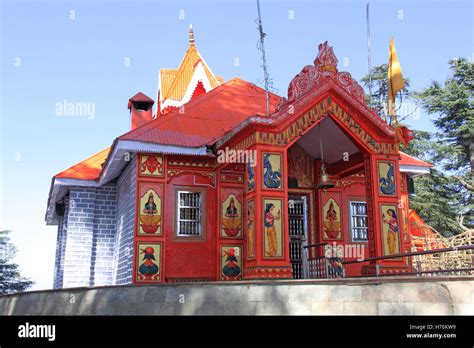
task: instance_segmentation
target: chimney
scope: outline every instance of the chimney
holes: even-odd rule
[[[136,94],[136,95],[129,99],[128,106],[129,111],[130,109],[131,117],[131,128],[132,130],[145,124],[152,120],[152,109],[154,102],[154,100],[150,98],[141,92]]]

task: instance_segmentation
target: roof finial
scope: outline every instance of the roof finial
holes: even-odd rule
[[[189,40],[190,46],[194,46],[195,41],[194,36],[193,27],[192,29],[192,24],[190,24],[189,29]]]

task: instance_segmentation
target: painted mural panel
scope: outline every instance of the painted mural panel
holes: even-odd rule
[[[342,224],[341,219],[342,219],[341,206],[341,195],[338,193],[334,193],[324,192],[321,193],[322,201],[322,213],[321,211],[322,220],[323,240],[343,240]]]
[[[247,259],[254,259],[255,257],[255,211],[254,200],[249,200],[247,204]]]
[[[263,153],[263,187],[267,189],[282,189],[282,158],[281,154],[271,153]]]
[[[401,198],[401,215],[403,226],[403,240],[407,242],[409,241],[409,233],[408,226],[409,228],[408,215],[408,211],[409,207],[408,198],[406,195],[402,195]]]
[[[378,179],[378,187],[379,195],[386,196],[395,196],[396,194],[395,170],[394,162],[386,161],[380,161],[377,163]]]
[[[143,183],[145,182],[139,184],[139,209],[138,214],[139,218],[137,230],[139,235],[161,236],[162,232],[162,185],[155,183]]]
[[[242,204],[243,194],[241,190],[237,189],[226,188],[222,188],[221,195],[221,238],[240,238],[243,236],[242,229]]]
[[[383,251],[384,255],[390,255],[400,253],[400,233],[398,213],[398,208],[396,204],[381,204],[380,209],[382,229],[382,233]]]
[[[162,254],[162,248],[161,243],[142,243],[138,242],[137,245],[136,256],[136,282],[161,282],[162,264],[161,258]]]
[[[297,180],[298,187],[307,188],[312,188],[314,185],[313,173],[314,171],[313,160],[311,156],[307,155],[303,149],[299,145],[295,144],[289,148],[288,153],[288,176]]]
[[[141,155],[140,160],[140,176],[146,176],[159,177],[163,176],[164,168],[163,161],[163,157],[159,156]]]
[[[249,192],[255,189],[255,169],[251,164],[249,161],[247,164],[247,192]]]
[[[234,280],[240,280],[242,272],[242,247],[233,245],[231,246],[221,246],[221,280],[227,280],[225,281]]]
[[[283,218],[281,213],[282,209],[282,199],[275,199],[263,198],[264,216],[263,215],[264,232],[264,258],[283,258]]]

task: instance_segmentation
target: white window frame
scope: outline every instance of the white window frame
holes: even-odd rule
[[[350,229],[351,241],[354,242],[359,242],[361,243],[368,242],[368,215],[367,202],[362,200],[349,200],[349,211]],[[353,203],[365,204],[366,208],[366,215],[357,215],[359,214],[353,215],[353,212],[352,214]],[[353,217],[356,216],[366,217],[367,221],[367,227],[355,226],[354,227],[353,221]],[[367,238],[365,239],[356,239],[354,233],[354,229],[365,229]]]
[[[203,233],[203,212],[202,214],[203,206],[203,192],[198,190],[182,190],[177,190],[176,215],[176,237],[186,237],[184,238],[192,237],[201,237]],[[195,194],[199,194],[199,202],[198,206],[191,206],[181,205],[181,193]],[[194,234],[182,233],[180,230],[180,222],[182,221],[199,222],[197,226],[198,226],[198,232],[200,233]],[[198,219],[180,219],[180,208],[191,208],[198,209]]]

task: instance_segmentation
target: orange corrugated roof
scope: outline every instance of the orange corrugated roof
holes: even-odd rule
[[[417,158],[407,154],[400,151],[400,160],[399,164],[402,165],[422,166],[423,167],[433,167],[433,165]]]
[[[185,104],[184,113],[180,110],[175,109],[156,119],[119,137],[118,140],[133,140],[154,143],[193,147],[199,147],[213,142],[220,138],[250,116],[259,115],[264,116],[266,112],[265,99],[265,90],[255,85],[238,78],[235,78],[196,98]],[[270,110],[272,113],[281,98],[270,92]]]
[[[92,156],[55,175],[56,178],[65,178],[85,180],[94,180],[98,179],[102,168],[102,165],[106,160],[110,150],[110,146]]]
[[[182,61],[177,70],[165,69],[160,70],[160,78],[161,80],[160,93],[162,100],[170,99],[175,100],[182,100],[192,78],[196,67],[199,62],[202,63],[204,70],[212,88],[214,88],[222,84],[222,78],[218,79],[209,68],[202,58],[194,45],[190,45]]]

